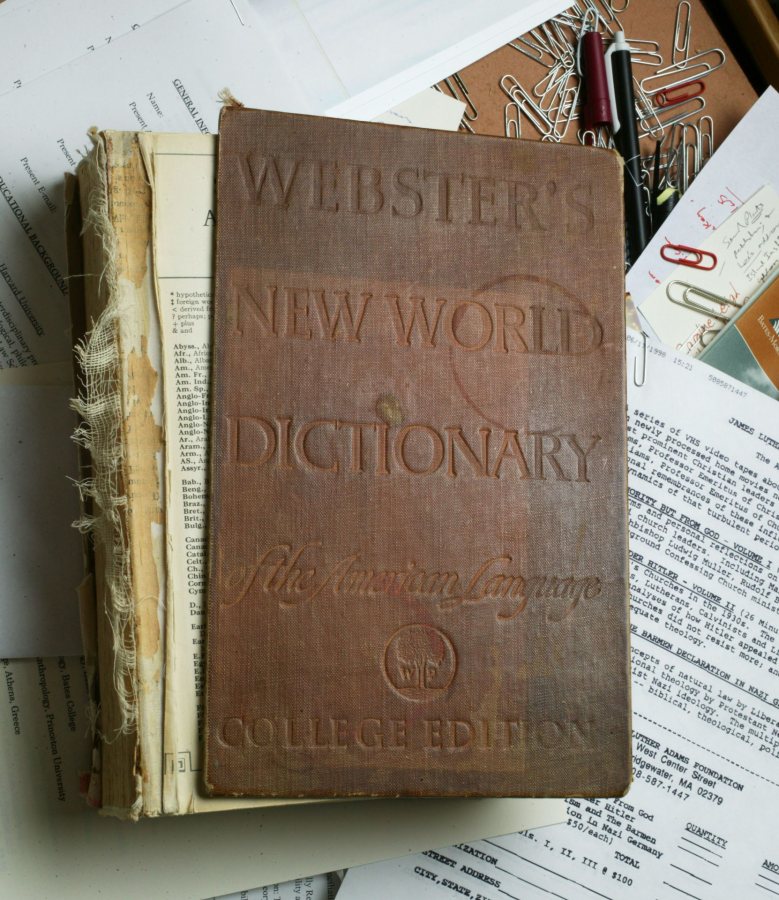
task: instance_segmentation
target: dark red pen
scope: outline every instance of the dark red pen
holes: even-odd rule
[[[583,131],[595,131],[598,127],[612,124],[612,120],[607,81],[603,41],[600,33],[596,30],[584,32],[579,43],[579,61],[585,95],[582,113],[582,121]]]

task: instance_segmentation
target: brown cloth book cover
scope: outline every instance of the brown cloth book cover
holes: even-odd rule
[[[205,782],[212,794],[276,796],[607,796],[625,793],[630,781],[630,737],[623,246],[621,162],[608,151],[231,108],[221,115],[218,169]]]

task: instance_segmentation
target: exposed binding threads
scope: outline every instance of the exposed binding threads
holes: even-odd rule
[[[91,330],[75,349],[80,375],[79,395],[70,404],[82,420],[72,438],[90,451],[93,473],[76,484],[82,499],[91,498],[93,502],[92,514],[82,516],[74,525],[81,533],[90,533],[104,554],[105,610],[112,634],[114,667],[113,680],[119,704],[120,722],[114,734],[102,734],[106,741],[135,730],[137,717],[135,623],[126,521],[127,498],[123,492],[124,446],[118,328],[119,310],[116,287],[115,249],[116,239],[109,217],[105,165],[105,147],[97,140],[94,151],[81,165],[91,169],[88,211],[84,218],[83,233],[92,232],[102,246],[105,266],[99,277],[98,289],[106,289],[108,301]]]
[[[227,108],[242,108],[246,106],[233,95],[229,88],[225,87],[218,91],[218,99],[223,106]]]

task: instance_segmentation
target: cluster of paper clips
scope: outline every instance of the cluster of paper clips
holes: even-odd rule
[[[656,163],[659,163],[659,175],[660,183],[654,185],[656,189],[673,187],[682,195],[714,151],[714,123],[710,115],[704,115],[695,123],[677,123],[668,130],[662,139],[658,141],[659,149],[659,158],[654,155],[642,156],[641,163],[645,178],[645,183],[654,182]]]
[[[692,54],[692,21],[690,0],[679,0],[676,7],[671,62],[665,65],[658,41],[628,38],[634,72],[648,66],[653,71],[644,77],[634,76],[637,120],[641,134],[661,143],[660,152],[642,159],[647,191],[654,174],[681,193],[695,177],[714,150],[714,126],[710,115],[701,115],[705,107],[705,78],[724,64],[726,55],[719,47]],[[500,78],[500,87],[509,99],[504,108],[505,135],[520,138],[524,129],[530,128],[546,141],[562,141],[582,114],[579,48],[581,39],[587,30],[600,30],[605,39],[624,29],[618,17],[628,8],[629,0],[619,6],[612,0],[578,0],[569,9],[511,43],[511,47],[542,66],[546,70],[536,84],[527,89],[512,73]],[[602,147],[613,147],[613,140],[608,127],[578,132],[579,142]],[[463,86],[463,97],[471,107],[466,113],[472,122],[476,112]]]

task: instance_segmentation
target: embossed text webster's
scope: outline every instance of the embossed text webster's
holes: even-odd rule
[[[381,216],[404,219],[422,218],[445,226],[451,223],[490,228],[502,227],[530,232],[550,232],[560,228],[572,234],[589,232],[596,226],[595,206],[591,181],[559,183],[552,178],[540,184],[535,180],[504,179],[464,172],[433,171],[415,166],[403,166],[392,170],[352,163],[265,154],[258,149],[235,158],[243,202],[269,209],[288,210],[340,215]]]

